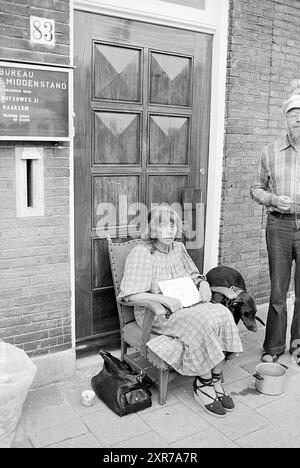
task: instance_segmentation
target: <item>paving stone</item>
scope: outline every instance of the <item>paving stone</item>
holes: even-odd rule
[[[241,368],[245,371],[247,375],[252,375],[256,373],[256,366],[261,362],[256,360],[257,361],[248,362],[242,365]]]
[[[81,436],[70,439],[51,445],[46,448],[101,448],[101,446],[99,442],[94,436],[90,434],[86,434]]]
[[[21,441],[19,441],[16,443],[13,442],[12,446],[11,444],[11,448],[22,448],[20,449],[27,448],[34,448],[31,442],[30,443],[30,438],[29,440],[28,438]]]
[[[73,411],[79,416],[88,414],[97,410],[106,408],[106,404],[96,396],[94,406],[86,407],[81,404],[81,393],[85,390],[93,390],[90,382],[91,378],[90,372],[82,371],[84,372],[76,372],[76,374],[73,378],[63,382],[59,386],[59,388],[66,400],[71,406]]]
[[[168,384],[168,388],[172,388],[183,384],[188,384],[189,382],[192,386],[193,378],[194,377],[179,375],[181,374],[177,374],[173,380]]]
[[[131,439],[120,442],[111,446],[113,448],[168,448],[169,446],[166,442],[161,439],[158,435],[153,432],[149,432],[147,433],[142,435]]]
[[[236,440],[235,442],[239,447],[246,448],[300,448],[300,441],[295,438],[293,434],[289,433],[280,426],[272,424],[255,432],[244,437]]]
[[[286,431],[293,434],[294,438],[300,435],[300,407],[299,400],[297,401],[296,399],[288,397],[284,397],[277,401],[273,402],[257,409],[257,412],[266,418],[274,424],[279,424],[283,431]]]
[[[243,369],[236,364],[235,361],[237,362],[237,359],[233,359],[232,361],[227,361],[224,367],[223,373],[224,379],[224,383],[226,384],[231,383],[244,378],[248,376],[248,373]]]
[[[259,347],[253,347],[245,346],[243,343],[244,351],[238,355],[240,356],[234,360],[236,365],[241,367],[245,364],[251,362],[257,361],[257,363],[259,363],[261,359],[261,355],[263,350],[258,348]]]
[[[169,407],[164,406],[150,413],[140,416],[164,441],[170,443],[196,433],[205,428],[208,427],[208,423],[199,415],[194,412],[187,406],[181,403],[168,406]]]
[[[204,417],[210,424],[220,431],[226,436],[233,441],[238,438],[242,437],[250,433],[258,430],[265,426],[270,422],[265,418],[254,410],[250,409],[239,402],[236,402],[236,407],[235,411],[226,414],[226,416],[222,419],[211,416],[204,412]]]
[[[74,419],[76,419],[76,415],[71,406],[67,401],[63,393],[60,389],[58,385],[51,385],[38,389],[32,390],[29,394],[24,405],[22,415],[22,424],[25,430],[29,433],[39,431],[47,427],[56,426],[67,421]]]
[[[19,423],[16,429],[14,438],[11,445],[11,448],[33,448],[33,446],[30,439],[28,435],[21,424]]]
[[[114,444],[134,437],[150,431],[150,429],[141,418],[136,415],[143,412],[120,417],[109,410],[101,410],[81,418],[102,446],[106,447]]]
[[[33,448],[33,446],[30,440],[28,435],[25,431],[22,425],[22,424],[19,423],[16,429],[14,438],[11,445],[11,448]]]
[[[33,411],[38,411],[44,408],[61,406],[65,404],[65,399],[58,384],[52,384],[45,387],[35,389],[30,391],[28,395],[24,404],[24,409],[29,409]]]
[[[271,396],[260,393],[255,389],[254,378],[250,376],[235,383],[233,383],[226,386],[226,389],[230,394],[235,401],[238,401],[250,408],[255,409],[265,405],[273,401],[276,401],[284,396],[282,395]]]
[[[284,399],[288,399],[292,398],[299,401],[300,399],[300,369],[297,365],[297,370],[291,369],[293,368],[289,369],[288,373],[289,377],[286,379],[285,386],[285,391],[283,395]]]
[[[100,355],[97,352],[96,354],[92,354],[88,356],[84,356],[77,358],[76,363],[76,369],[78,372],[81,371],[85,371],[87,370],[90,374],[92,371],[92,375],[94,375],[99,372],[99,371],[103,366],[103,362],[104,362]],[[115,353],[110,353],[113,354]]]
[[[173,391],[178,400],[182,403],[190,408],[194,411],[199,414],[203,411],[199,406],[199,405],[194,399],[193,387],[189,384],[185,384],[180,386],[173,389]]]
[[[171,444],[172,447],[177,448],[236,448],[237,446],[228,438],[216,429],[211,427],[191,436]]]
[[[251,332],[247,332],[243,337],[242,341],[243,345],[247,344],[250,347],[256,347],[260,349],[263,347],[263,344],[265,336],[265,328],[261,328],[255,333]]]
[[[278,362],[280,362],[289,366],[295,364],[295,368],[296,367],[298,367],[292,357],[288,351],[287,349],[284,354],[280,356]]]
[[[65,385],[75,385],[79,388],[83,390],[88,389],[92,389],[91,384],[91,380],[94,375],[96,375],[98,368],[97,370],[94,366],[90,368],[84,368],[80,370],[76,370],[75,374],[66,380],[64,380],[61,384],[60,388]]]
[[[163,406],[158,403],[158,391],[156,387],[151,387],[152,399],[152,406],[142,411],[142,414],[146,414],[155,410],[162,407]],[[167,396],[166,402],[164,406],[174,405],[172,404],[178,403],[178,399],[172,389],[168,387]]]
[[[39,448],[45,447],[65,440],[71,438],[79,436],[87,433],[87,427],[78,419],[70,421],[35,432],[33,431],[29,434],[34,447]]]

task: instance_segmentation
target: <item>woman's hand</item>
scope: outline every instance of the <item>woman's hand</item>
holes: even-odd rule
[[[212,297],[212,293],[208,282],[204,280],[203,279],[200,283],[199,290],[200,301],[204,303],[206,302],[210,302]]]
[[[161,301],[161,303],[171,311],[171,313],[174,313],[179,310],[183,308],[183,306],[181,302],[177,299],[166,296],[162,296]]]

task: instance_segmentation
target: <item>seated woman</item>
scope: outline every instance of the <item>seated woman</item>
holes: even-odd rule
[[[188,254],[183,243],[175,241],[176,235],[181,229],[181,221],[176,212],[165,206],[161,206],[153,209],[149,214],[147,240],[134,247],[127,258],[119,297],[131,301],[156,300],[172,312],[168,319],[166,315],[155,316],[151,330],[160,335],[148,342],[147,346],[179,373],[189,376],[195,376],[193,386],[195,399],[208,413],[220,417],[224,417],[227,411],[232,411],[235,407],[233,400],[225,391],[221,381],[222,370],[225,363],[225,352],[238,353],[242,351],[242,347],[237,328],[229,310],[221,304],[211,304],[211,290],[204,276],[200,274],[196,266]],[[199,303],[185,309],[177,299],[162,295],[157,282],[188,276],[191,277],[199,290]],[[135,307],[134,313],[138,325],[142,326],[144,311],[143,307]]]

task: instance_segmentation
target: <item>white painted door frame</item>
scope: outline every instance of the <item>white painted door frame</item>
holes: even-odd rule
[[[223,153],[225,120],[226,63],[227,59],[228,25],[229,0],[206,0],[206,10],[193,9],[175,4],[170,4],[156,0],[73,0],[71,12],[71,58],[73,62],[73,10],[79,10],[84,11],[168,26],[213,34],[212,79],[212,88],[210,126],[210,139],[207,200],[206,235],[204,254],[204,273],[218,264],[218,254],[220,227]],[[73,330],[75,330],[75,307],[72,307],[73,311]],[[75,344],[75,331],[73,339]]]

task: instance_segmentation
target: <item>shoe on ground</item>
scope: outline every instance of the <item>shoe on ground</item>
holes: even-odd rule
[[[194,395],[195,400],[200,404],[207,413],[216,417],[222,418],[226,416],[226,410],[224,409],[217,396],[214,388],[213,379],[204,379],[200,377],[195,377],[193,385]],[[208,398],[213,402],[205,404],[204,396]],[[210,389],[211,393],[207,393]]]
[[[300,355],[300,346],[296,346],[298,347],[291,347],[289,350],[289,354],[292,355],[293,355],[295,351],[297,351],[297,355]]]
[[[297,365],[300,366],[300,346],[294,348],[290,348],[289,352],[292,357]],[[294,354],[295,352],[295,356]]]
[[[233,399],[226,392],[222,384],[223,384],[224,380],[222,372],[220,373],[216,373],[212,372],[212,376],[215,392],[218,399],[221,404],[226,411],[229,412],[234,411],[235,407],[235,405]]]
[[[205,411],[211,415],[220,418],[224,418],[226,415],[226,411],[219,400],[215,399],[212,403],[205,405],[201,397],[201,392],[200,390],[196,390],[195,392],[194,390],[194,397],[196,402],[200,404]]]
[[[277,362],[279,357],[284,353],[282,352],[277,354],[273,354],[265,352],[262,355],[261,360],[262,362],[269,363],[275,363]]]
[[[221,394],[220,392],[216,392],[217,394],[218,399],[220,402],[222,406],[227,412],[231,412],[235,410],[235,405],[233,400],[232,397],[231,397],[225,393]]]

